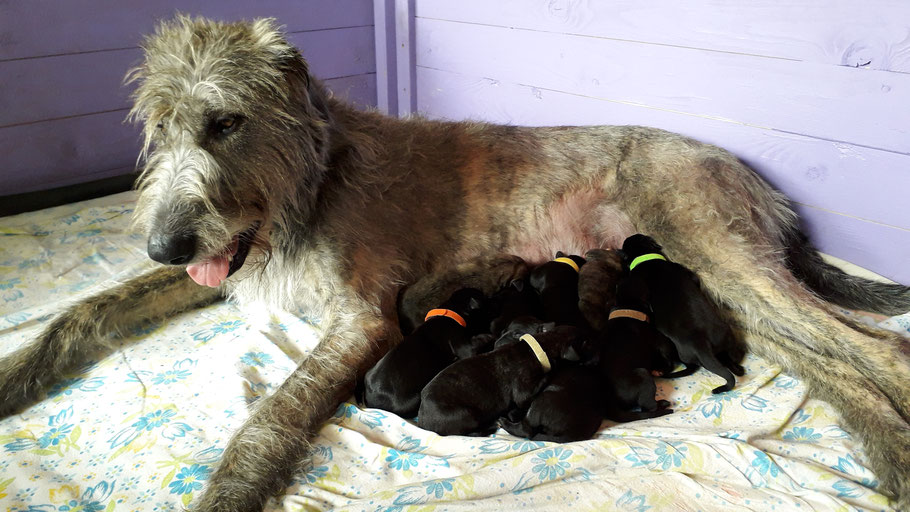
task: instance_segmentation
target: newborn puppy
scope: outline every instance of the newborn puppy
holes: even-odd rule
[[[630,267],[631,273],[642,278],[649,290],[649,301],[654,314],[654,325],[673,342],[682,361],[687,364],[698,364],[725,379],[727,383],[714,389],[713,394],[732,390],[735,384],[734,374],[742,376],[745,371],[740,364],[745,352],[718,307],[703,291],[695,273],[681,265],[668,261],[661,251],[661,246],[648,236],[638,234],[625,239],[622,250],[624,265]]]
[[[400,327],[403,335],[407,336],[419,325],[423,322],[425,313],[449,297],[457,290],[463,288],[475,288],[481,290],[485,296],[490,296],[502,289],[514,280],[526,278],[529,270],[527,264],[518,256],[499,254],[480,257],[450,268],[442,269],[427,275],[399,291],[397,307]],[[481,330],[487,330],[485,324]]]
[[[530,285],[527,279],[517,279],[498,292],[490,299],[491,309],[495,311],[494,318],[490,324],[490,333],[497,337],[518,317],[533,317],[537,318],[541,316],[540,302],[536,292]]]
[[[579,365],[565,367],[555,370],[544,388],[532,401],[526,412],[511,413],[506,417],[499,419],[499,425],[511,434],[533,440],[558,442],[562,443],[589,439],[597,432],[604,416],[604,405],[603,397],[599,391],[604,383],[601,374],[597,367]]]
[[[541,388],[551,367],[560,368],[564,361],[577,361],[591,349],[579,329],[569,326],[557,326],[553,330],[534,335],[524,334],[519,341],[514,341],[508,334],[496,342],[496,348],[491,352],[456,362],[438,374],[423,390],[418,417],[418,426],[443,435],[472,434],[484,435],[496,429],[496,420],[514,407],[525,408]]]
[[[607,328],[608,338],[600,358],[600,367],[605,383],[604,403],[605,415],[610,419],[623,422],[659,416],[672,412],[666,400],[655,401],[656,387],[651,371],[664,373],[672,371],[676,356],[673,344],[650,323],[646,284],[637,275],[628,275],[617,285],[616,304],[608,317]],[[640,412],[632,411],[640,407]]]
[[[622,261],[619,252],[614,250],[592,249],[585,254],[586,263],[579,270],[578,283],[579,309],[590,326],[599,332],[603,331],[606,327],[609,311],[615,301],[615,293],[617,284],[622,273]]]
[[[584,257],[576,256],[567,256],[561,252],[556,252],[556,258],[533,269],[530,274],[530,284],[537,292],[540,298],[544,320],[553,321],[558,325],[572,325],[582,327],[588,327],[579,309],[578,283],[580,270],[585,263]]]
[[[363,383],[363,400],[365,405],[386,410],[407,418],[413,417],[418,411],[421,390],[436,374],[459,358],[469,357],[479,352],[490,338],[472,336],[471,328],[485,319],[478,320],[476,316],[482,309],[484,301],[483,293],[477,289],[466,288],[457,291],[437,309],[430,311],[425,322],[388,353],[372,368],[366,372]]]

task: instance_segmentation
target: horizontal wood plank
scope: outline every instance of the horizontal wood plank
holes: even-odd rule
[[[821,251],[858,265],[899,283],[910,285],[910,231],[890,227],[875,223],[867,222],[851,217],[806,206],[798,206],[797,210],[800,216],[803,229],[814,243]]]
[[[105,177],[101,175],[109,170],[118,169],[134,164],[138,155],[139,143],[139,128],[124,123],[126,110],[121,110],[67,119],[10,127],[0,129],[0,154],[4,155],[6,167],[0,177],[0,195],[26,192]]]
[[[136,47],[144,35],[152,33],[159,20],[171,18],[178,12],[228,21],[266,17],[274,17],[290,32],[321,29],[373,25],[372,0],[300,0],[296,1],[278,0],[222,0],[215,2],[202,0],[128,1],[104,0],[32,0],[0,2],[0,20],[5,20],[0,35],[0,60]]]
[[[910,3],[891,0],[866,0],[859,4],[853,0],[807,0],[796,2],[765,1],[731,2],[724,0],[695,0],[684,2],[673,0],[656,0],[644,2],[637,0],[499,0],[492,2],[485,0],[418,0],[416,16],[541,31],[573,34],[758,55],[834,65],[906,72],[910,72]]]
[[[333,78],[324,82],[328,89],[332,92],[333,96],[351,103],[359,108],[364,109],[376,106],[377,95],[376,90],[376,77],[375,73],[369,73],[349,77]]]
[[[656,108],[725,119],[750,125],[908,154],[910,153],[910,74],[854,69],[783,60],[559,34],[534,32],[425,19],[417,19],[417,65],[454,72]]]
[[[0,127],[44,120],[74,116],[126,108],[131,87],[124,86],[122,82],[127,70],[141,62],[142,56],[140,49],[126,49],[110,51],[0,62]],[[314,75],[327,79],[375,72],[375,60],[373,26],[302,32],[289,35],[289,41],[300,48]]]

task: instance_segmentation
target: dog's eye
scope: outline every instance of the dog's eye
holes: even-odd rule
[[[241,122],[241,118],[237,116],[221,116],[214,121],[214,130],[216,134],[223,136],[228,135],[237,130]]]
[[[157,130],[158,130],[162,133],[166,133],[165,127],[163,121],[159,121],[156,125]]]

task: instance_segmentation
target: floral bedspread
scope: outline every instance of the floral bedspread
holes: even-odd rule
[[[888,500],[876,491],[876,477],[868,470],[860,443],[838,426],[838,414],[825,403],[807,398],[805,386],[770,363],[749,355],[746,374],[731,393],[711,395],[717,380],[703,370],[685,379],[659,382],[659,394],[673,402],[676,413],[662,418],[603,428],[595,439],[564,445],[526,441],[501,432],[491,437],[440,437],[390,413],[343,404],[319,434],[312,463],[301,468],[283,499],[270,501],[268,510],[432,511],[489,509],[564,510],[889,510]],[[246,419],[251,402],[273,391],[316,343],[319,325],[283,312],[255,318],[230,304],[218,304],[142,329],[119,341],[119,349],[53,386],[46,399],[21,414],[0,420],[0,510],[27,511],[180,510],[201,491],[231,434]],[[127,230],[134,195],[128,193],[0,219],[0,353],[6,353],[33,337],[50,316],[70,302],[146,268],[145,241]],[[910,315],[882,321],[884,326],[908,333]]]

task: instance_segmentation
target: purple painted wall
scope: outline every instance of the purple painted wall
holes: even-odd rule
[[[291,41],[299,47],[315,75],[323,79],[333,92],[362,106],[376,106],[376,70],[372,0],[269,0],[253,2],[243,0],[201,1],[128,1],[74,0],[63,2],[48,0],[16,0],[0,3],[0,156],[0,196],[68,185],[132,172],[139,149],[138,129],[123,123],[127,110],[129,89],[121,85],[124,74],[142,57],[137,45],[143,35],[153,30],[157,20],[180,12],[226,20],[274,17],[285,27]]]
[[[596,0],[460,0],[417,0],[413,10],[417,110],[432,117],[485,120],[524,125],[591,124],[642,124],[664,128],[730,149],[792,199],[812,237],[823,250],[905,283],[910,283],[910,163],[910,4],[888,0],[868,0],[858,10],[855,2],[845,0],[792,2],[763,1],[730,3],[719,0],[672,1]]]

